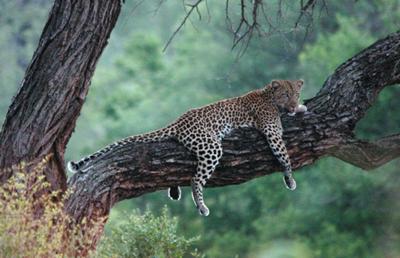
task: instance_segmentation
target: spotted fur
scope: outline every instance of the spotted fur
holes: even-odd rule
[[[238,97],[224,100],[199,108],[190,110],[168,126],[159,130],[145,134],[129,137],[114,143],[76,163],[71,161],[68,165],[69,169],[74,172],[87,170],[96,159],[111,151],[119,145],[124,145],[131,142],[144,142],[157,141],[172,137],[176,139],[192,152],[196,154],[198,162],[196,172],[191,181],[193,199],[200,213],[205,216],[209,215],[209,210],[203,200],[203,188],[216,168],[223,153],[221,140],[235,128],[246,127],[255,127],[265,135],[270,148],[275,156],[283,167],[284,181],[287,188],[293,191],[296,187],[296,183],[293,177],[290,161],[282,136],[282,128],[279,110],[285,110],[291,114],[308,111],[306,107],[299,104],[299,95],[303,84],[303,80],[275,80],[262,89],[252,91],[245,95]],[[169,189],[169,194],[172,199],[180,199],[180,190],[178,186],[174,186]]]

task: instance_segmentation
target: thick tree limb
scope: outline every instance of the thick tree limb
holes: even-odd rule
[[[368,108],[372,105],[381,89],[387,86],[400,82],[400,31],[375,43],[343,64],[330,76],[317,96],[307,101],[310,113],[293,117],[283,116],[284,136],[294,169],[308,165],[325,155],[333,155],[349,162],[348,153],[352,152],[352,164],[365,168],[373,168],[399,156],[399,148],[398,135],[369,143],[354,140],[352,132],[356,123],[363,117]],[[68,185],[76,190],[66,204],[67,211],[79,220],[85,216],[94,217],[107,215],[110,209],[116,202],[176,185],[187,186],[195,169],[195,158],[180,144],[172,140],[168,140],[159,143],[137,144],[132,143],[102,157],[84,174],[77,174],[72,177]],[[236,130],[231,136],[223,141],[224,153],[221,163],[206,186],[220,186],[245,182],[254,178],[281,170],[279,164],[271,154],[263,137],[254,129]],[[373,148],[379,149],[378,153],[373,153]]]

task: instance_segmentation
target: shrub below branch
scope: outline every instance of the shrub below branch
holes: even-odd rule
[[[91,254],[86,250],[91,250],[93,239],[95,235],[100,233],[102,223],[89,223],[85,220],[76,225],[72,218],[64,212],[64,201],[68,194],[68,192],[61,201],[53,201],[59,199],[60,192],[50,190],[50,184],[46,181],[43,170],[48,161],[48,157],[30,170],[30,173],[26,173],[28,164],[22,163],[12,168],[13,175],[0,189],[0,257],[22,257],[26,258],[47,257],[80,257]]]
[[[142,215],[137,211],[133,214],[129,215],[125,221],[112,229],[110,236],[103,238],[99,245],[97,255],[100,257],[128,257],[132,258],[149,257],[161,257],[170,258],[189,257],[202,257],[196,250],[190,251],[191,247],[197,238],[186,239],[186,237],[178,236],[177,229],[177,219],[169,216],[167,208],[164,208],[161,216],[157,217],[148,211]]]

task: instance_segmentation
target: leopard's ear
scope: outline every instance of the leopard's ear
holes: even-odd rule
[[[296,81],[296,85],[299,89],[302,88],[303,84],[304,84],[304,80],[302,79],[300,79]]]
[[[280,86],[280,82],[277,80],[272,80],[270,84],[273,89],[275,89],[279,87]]]

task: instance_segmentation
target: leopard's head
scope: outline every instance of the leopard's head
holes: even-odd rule
[[[289,113],[294,113],[299,105],[300,92],[304,82],[303,80],[273,80],[270,85],[272,89],[274,103],[280,108],[285,109]]]

